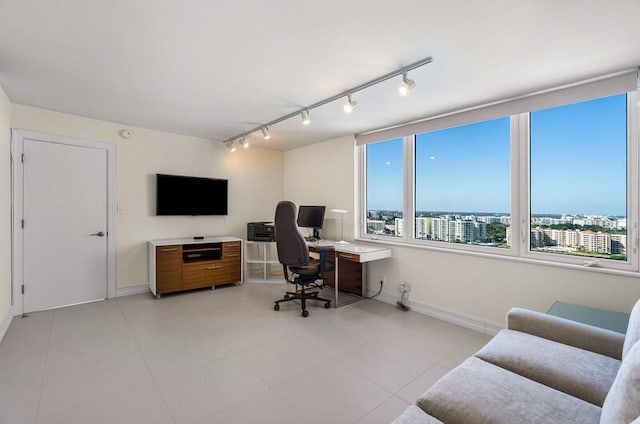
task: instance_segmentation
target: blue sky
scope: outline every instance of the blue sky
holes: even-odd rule
[[[626,215],[626,95],[620,95],[531,113],[531,155],[532,213]],[[468,211],[509,213],[510,204],[509,117],[421,134],[416,137],[416,209],[430,211]],[[367,145],[368,209],[402,210],[402,139]]]

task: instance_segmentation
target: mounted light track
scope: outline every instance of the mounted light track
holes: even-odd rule
[[[375,85],[379,84],[392,78],[403,75],[403,92],[405,89],[407,95],[415,85],[415,81],[409,78],[407,74],[410,71],[428,64],[433,61],[433,57],[428,57],[386,74],[340,93],[299,109],[266,123],[222,141],[224,143],[243,140],[242,146],[248,145],[245,138],[253,133],[260,131],[264,134],[263,130],[284,121],[295,117],[300,116],[303,125],[310,125],[310,111],[335,101],[346,97],[351,108],[347,108],[347,104],[343,105],[346,113],[351,113],[358,103],[352,100],[353,94]]]

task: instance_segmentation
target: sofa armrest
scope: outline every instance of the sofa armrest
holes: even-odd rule
[[[512,308],[507,315],[507,329],[519,331],[568,345],[604,355],[620,360],[625,336],[616,332],[531,310],[520,308]]]

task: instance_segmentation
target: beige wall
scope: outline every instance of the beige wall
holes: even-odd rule
[[[12,127],[22,129],[112,143],[117,144],[116,165],[116,198],[120,211],[116,218],[117,286],[122,287],[148,282],[147,240],[202,235],[229,235],[246,238],[246,222],[260,220],[271,220],[277,203],[283,196],[283,153],[271,150],[254,148],[229,153],[222,143],[200,138],[179,135],[139,128],[20,105],[13,105]],[[225,178],[229,179],[229,215],[222,217],[155,217],[155,173],[163,173]],[[123,128],[129,128],[134,135],[126,141],[118,135]]]
[[[511,306],[521,306],[545,312],[556,299],[614,310],[629,311],[634,301],[640,297],[640,278],[629,277],[549,266],[415,248],[391,246],[393,253],[392,259],[369,263],[368,272],[369,287],[377,289],[379,280],[385,278],[384,293],[399,298],[398,284],[408,282],[412,284],[411,300],[492,323],[503,324],[505,314]],[[353,237],[353,214],[355,194],[355,151],[353,138],[341,138],[286,152],[284,156],[285,182],[284,196],[297,203],[314,203],[325,204],[329,207],[349,209],[349,235]],[[307,172],[309,163],[314,163],[314,172]],[[335,238],[330,232],[326,238]]]
[[[0,326],[10,310],[11,303],[11,194],[10,137],[11,105],[2,87],[0,87]]]

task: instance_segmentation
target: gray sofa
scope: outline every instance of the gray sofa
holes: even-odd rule
[[[518,308],[511,309],[507,316],[507,328],[501,331],[479,351],[440,379],[391,424],[466,424],[565,423],[640,424],[640,342],[640,300],[632,310],[626,335],[537,312]]]

